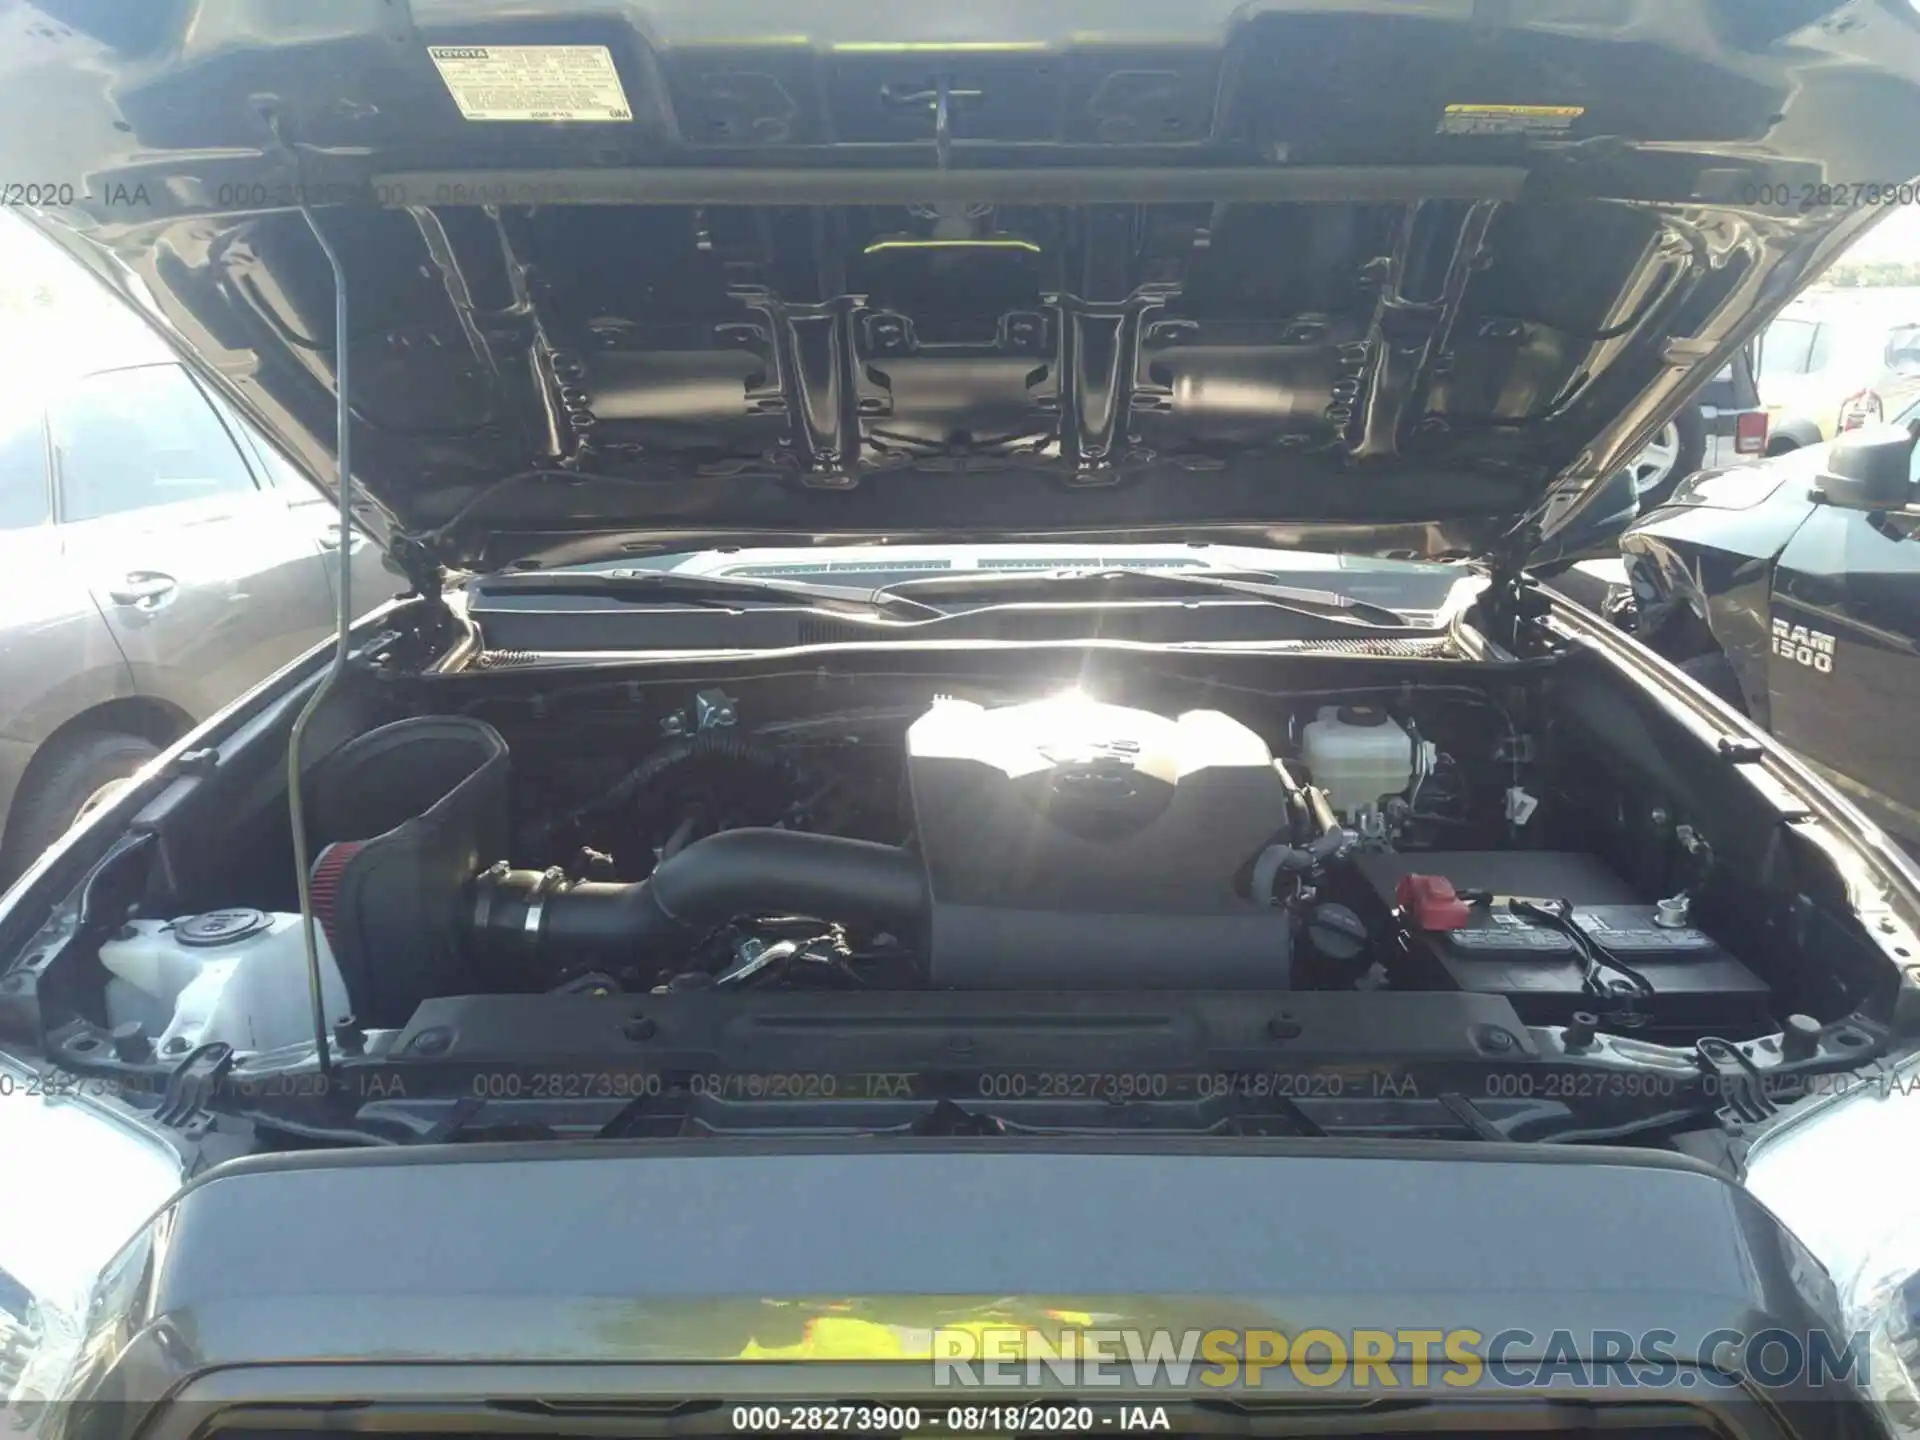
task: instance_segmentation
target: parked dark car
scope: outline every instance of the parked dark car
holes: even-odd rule
[[[1876,212],[1796,198],[1809,175],[1843,189],[1920,173],[1920,11],[1856,0],[1192,0],[863,5],[839,0],[21,0],[0,9],[0,176],[46,179],[32,222],[150,317],[200,390],[245,416],[386,550],[412,587],[213,714],[39,855],[0,903],[0,1385],[28,1440],[990,1434],[1910,1440],[1919,1392],[1920,1225],[1910,1178],[1920,1102],[1920,869],[1831,783],[1637,640],[1539,583],[1625,528],[1633,457]]]
[[[1683,484],[1667,505],[1642,516],[1621,540],[1626,590],[1615,599],[1615,614],[1654,648],[1796,749],[1896,835],[1920,843],[1920,729],[1906,722],[1920,703],[1920,499],[1913,485],[1913,435],[1920,432],[1920,404],[1885,426],[1849,431],[1838,441],[1805,447],[1760,463],[1699,474]],[[1850,483],[1846,472],[1869,465],[1874,484]]]
[[[324,494],[255,435],[144,330],[114,336],[112,364],[53,377],[13,365],[0,401],[0,755],[0,885],[23,869],[95,799],[140,769],[190,729],[330,633],[338,522]],[[357,534],[353,561],[363,597],[384,599],[398,587],[377,549]]]
[[[1743,349],[1703,386],[1692,404],[1681,408],[1628,467],[1637,501],[1644,510],[1661,504],[1685,477],[1700,469],[1721,468],[1767,452],[1769,440],[1769,416],[1760,399],[1749,350]]]

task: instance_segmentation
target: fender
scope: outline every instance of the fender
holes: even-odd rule
[[[1574,604],[1548,594],[1552,603],[1546,622],[1551,629],[1601,652],[1609,662],[1711,746],[1728,754],[1724,742],[1735,742],[1745,754],[1727,760],[1761,783],[1779,803],[1793,806],[1802,814],[1795,827],[1805,836],[1824,829],[1835,844],[1826,846],[1846,876],[1849,904],[1865,918],[1879,915],[1884,905],[1906,910],[1920,902],[1920,864],[1873,822],[1835,785],[1749,717],[1741,716],[1691,682],[1670,662],[1649,647]],[[1844,858],[1836,844],[1852,852]]]
[[[1642,622],[1637,632],[1653,648],[1676,662],[1715,647],[1727,656],[1751,716],[1763,726],[1770,726],[1769,660],[1773,586],[1778,561],[1811,512],[1809,489],[1824,458],[1824,449],[1802,449],[1789,456],[1694,478],[1674,501],[1638,521],[1622,539],[1621,550]],[[1738,494],[1724,503],[1690,503],[1701,488],[1717,483],[1722,475]]]
[[[1771,422],[1767,454],[1775,457],[1793,448],[1808,448],[1825,444],[1827,439],[1815,422],[1803,417],[1780,417]],[[1782,446],[1778,443],[1784,440],[1793,442],[1791,446]]]
[[[1741,554],[1651,531],[1635,531],[1628,553],[1629,577],[1640,612],[1639,632],[1648,646],[1677,662],[1704,651],[1708,642],[1727,656],[1750,714],[1763,728],[1770,724],[1768,674],[1773,577],[1777,559],[1792,532],[1790,527],[1765,555]]]

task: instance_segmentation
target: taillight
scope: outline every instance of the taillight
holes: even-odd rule
[[[1839,430],[1849,430],[1881,421],[1884,416],[1883,402],[1877,393],[1869,389],[1860,391],[1846,398],[1842,403],[1839,414]]]
[[[1749,411],[1738,414],[1736,422],[1735,443],[1736,453],[1743,455],[1764,455],[1769,435],[1769,415],[1764,411]]]

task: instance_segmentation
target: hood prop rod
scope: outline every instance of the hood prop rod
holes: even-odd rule
[[[338,523],[340,528],[336,588],[337,603],[335,645],[331,663],[295,719],[290,735],[287,763],[288,802],[316,1052],[321,1073],[329,1074],[331,1062],[323,981],[310,885],[311,865],[302,794],[301,756],[309,723],[345,674],[350,658],[351,596],[351,562],[354,516],[350,440],[348,291],[344,266],[313,211],[303,200],[299,207],[331,267],[335,293],[335,357]]]

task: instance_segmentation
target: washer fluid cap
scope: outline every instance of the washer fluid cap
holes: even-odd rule
[[[1357,727],[1375,727],[1387,724],[1390,718],[1384,708],[1371,705],[1349,705],[1338,707],[1337,716],[1341,723]]]
[[[173,935],[178,944],[195,948],[212,948],[237,943],[269,929],[272,924],[271,918],[260,910],[249,908],[233,908],[209,912],[182,920],[174,926]]]

